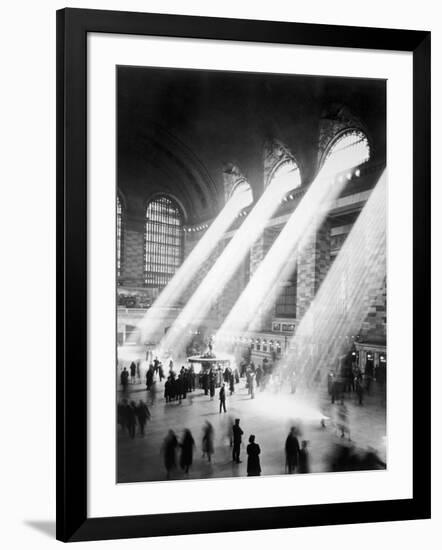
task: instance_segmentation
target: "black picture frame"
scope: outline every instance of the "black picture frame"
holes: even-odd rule
[[[430,50],[430,32],[368,28],[156,14],[74,9],[64,9],[57,12],[57,504],[57,540],[78,541],[264,529],[336,524],[421,519],[430,518]],[[413,58],[413,382],[413,495],[412,499],[283,507],[134,516],[87,518],[87,246],[87,33],[102,33],[159,36],[385,50],[412,52]]]

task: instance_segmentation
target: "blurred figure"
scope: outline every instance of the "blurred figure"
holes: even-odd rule
[[[298,464],[298,457],[300,448],[295,427],[292,427],[288,435],[285,443],[286,463],[287,469],[289,474],[292,474],[295,470]]]
[[[141,399],[135,409],[135,413],[138,420],[140,431],[140,435],[145,436],[145,427],[147,420],[151,418],[151,414],[147,405]]]
[[[153,383],[150,388],[149,387],[148,393],[150,397],[150,402],[151,406],[154,406],[156,399],[156,384],[154,381]]]
[[[117,420],[123,432],[125,431],[127,426],[126,415],[126,409],[127,401],[128,400],[124,399],[118,403],[117,410]]]
[[[164,464],[166,469],[167,475],[167,479],[169,479],[171,471],[176,468],[176,450],[178,445],[178,441],[173,430],[169,430],[168,434],[165,439],[163,443],[162,450],[164,458]]]
[[[355,377],[354,382],[354,386],[356,394],[358,398],[359,405],[363,406],[363,400],[364,390],[363,386],[362,377]]]
[[[215,373],[211,369],[209,376],[209,386],[210,396],[210,400],[214,400],[213,399],[215,395]]]
[[[136,419],[136,406],[134,401],[131,401],[129,405],[128,403],[125,408],[125,413],[127,426],[129,435],[132,439],[135,437]]]
[[[231,371],[230,370],[229,377],[229,386],[230,395],[231,397],[235,390],[235,380],[234,373]]]
[[[214,452],[214,432],[213,427],[210,422],[206,421],[205,425],[203,429],[202,447],[203,457],[207,456],[208,462],[211,462],[211,457]]]
[[[220,414],[223,408],[224,412],[225,414],[226,412],[226,399],[225,384],[223,383],[220,389],[219,394],[220,405],[219,408],[219,412]]]
[[[252,400],[253,399],[255,398],[255,374],[253,371],[250,373],[249,380],[249,392]]]
[[[299,450],[298,459],[298,473],[302,473],[301,474],[310,472],[310,466],[309,453],[307,449],[308,443],[308,441],[304,440],[303,440],[301,444],[301,449]]]
[[[259,388],[263,373],[263,369],[258,365],[256,368],[255,376],[256,382],[256,387]]]
[[[136,370],[136,366],[135,362],[132,361],[130,365],[130,370],[131,384],[134,384],[135,382]]]
[[[337,427],[341,434],[342,439],[346,433],[350,441],[350,432],[348,420],[348,410],[344,402],[341,400],[337,413]]]
[[[243,431],[240,427],[240,419],[235,419],[235,422],[232,428],[233,436],[233,448],[232,457],[233,461],[237,463],[241,463],[240,456],[240,451],[242,439]]]
[[[247,476],[260,476],[261,473],[260,460],[259,456],[261,451],[259,445],[255,443],[255,436],[250,434],[249,440],[249,444],[247,447],[247,453],[248,457],[247,466]]]
[[[120,375],[120,382],[124,392],[126,392],[128,384],[129,374],[125,366],[123,369],[123,370]]]
[[[146,387],[149,391],[154,381],[155,367],[151,364],[146,372]]]
[[[193,461],[193,452],[195,445],[193,437],[189,429],[185,429],[183,437],[181,444],[181,448],[180,465],[187,475],[191,466]]]

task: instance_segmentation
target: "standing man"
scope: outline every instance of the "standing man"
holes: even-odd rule
[[[219,395],[220,405],[219,409],[219,413],[221,413],[222,408],[223,409],[225,414],[226,412],[226,399],[225,384],[223,383],[220,390]]]
[[[233,455],[232,453],[233,462],[241,463],[240,456],[240,450],[242,439],[243,431],[240,427],[239,422],[240,424],[240,419],[235,419],[235,422],[232,428],[233,434]]]
[[[125,366],[124,368],[120,375],[120,381],[124,392],[126,392],[128,383],[129,374]]]
[[[289,475],[293,473],[298,464],[298,458],[300,449],[299,444],[297,437],[297,433],[295,427],[292,427],[286,440],[285,446],[286,458],[286,464]]]

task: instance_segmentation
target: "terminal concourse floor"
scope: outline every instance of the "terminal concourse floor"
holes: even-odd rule
[[[152,393],[147,392],[144,384],[130,384],[127,393],[118,391],[118,400],[124,397],[137,403],[140,399],[148,403],[152,418],[147,423],[144,437],[139,435],[138,425],[134,439],[117,425],[117,483],[166,480],[167,476],[161,451],[162,443],[170,428],[181,441],[184,428],[188,428],[192,433],[196,446],[190,471],[186,475],[179,467],[179,451],[177,458],[177,468],[171,472],[170,479],[224,478],[247,475],[247,463],[246,448],[250,434],[254,434],[261,449],[260,461],[263,475],[280,475],[286,473],[284,446],[290,427],[296,424],[302,431],[298,441],[307,440],[311,473],[330,471],[331,454],[337,445],[354,445],[357,451],[371,447],[376,450],[380,459],[386,462],[386,406],[382,394],[374,383],[370,395],[364,395],[364,404],[360,407],[354,394],[346,394],[345,403],[347,407],[351,441],[341,437],[336,427],[338,404],[331,404],[327,392],[317,393],[304,390],[291,395],[288,389],[282,389],[280,393],[261,392],[257,390],[252,401],[242,380],[235,387],[235,394],[226,398],[227,412],[219,413],[218,388],[212,401],[200,388],[189,394],[181,404],[177,401],[166,403],[163,396],[163,384],[157,381],[153,404]],[[239,418],[241,427],[244,432],[241,450],[241,464],[233,463],[230,442],[231,427],[235,418]],[[210,464],[202,454],[202,427],[207,420],[214,428],[215,451]],[[325,426],[320,424],[323,417]]]

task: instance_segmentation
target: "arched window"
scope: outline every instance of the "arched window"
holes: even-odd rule
[[[123,239],[122,235],[123,231],[123,216],[121,200],[117,194],[116,203],[116,215],[117,219],[116,242],[116,253],[117,275],[117,280],[121,277],[122,264],[122,249]]]
[[[183,254],[183,216],[180,208],[173,199],[166,196],[157,196],[147,206],[146,214],[145,237],[145,285],[155,287],[162,287],[166,286],[182,262]]]
[[[301,183],[301,177],[298,165],[296,163],[293,159],[286,159],[286,160],[278,164],[273,170],[269,179],[273,186],[277,186],[277,188],[285,190],[287,192],[300,187]]]
[[[339,171],[339,165],[341,162],[343,166],[351,165],[351,159],[356,158],[358,159],[357,166],[370,159],[370,147],[368,139],[364,132],[358,129],[348,129],[334,138],[329,146],[324,159],[324,163],[325,163],[333,159],[336,166],[337,171]]]

